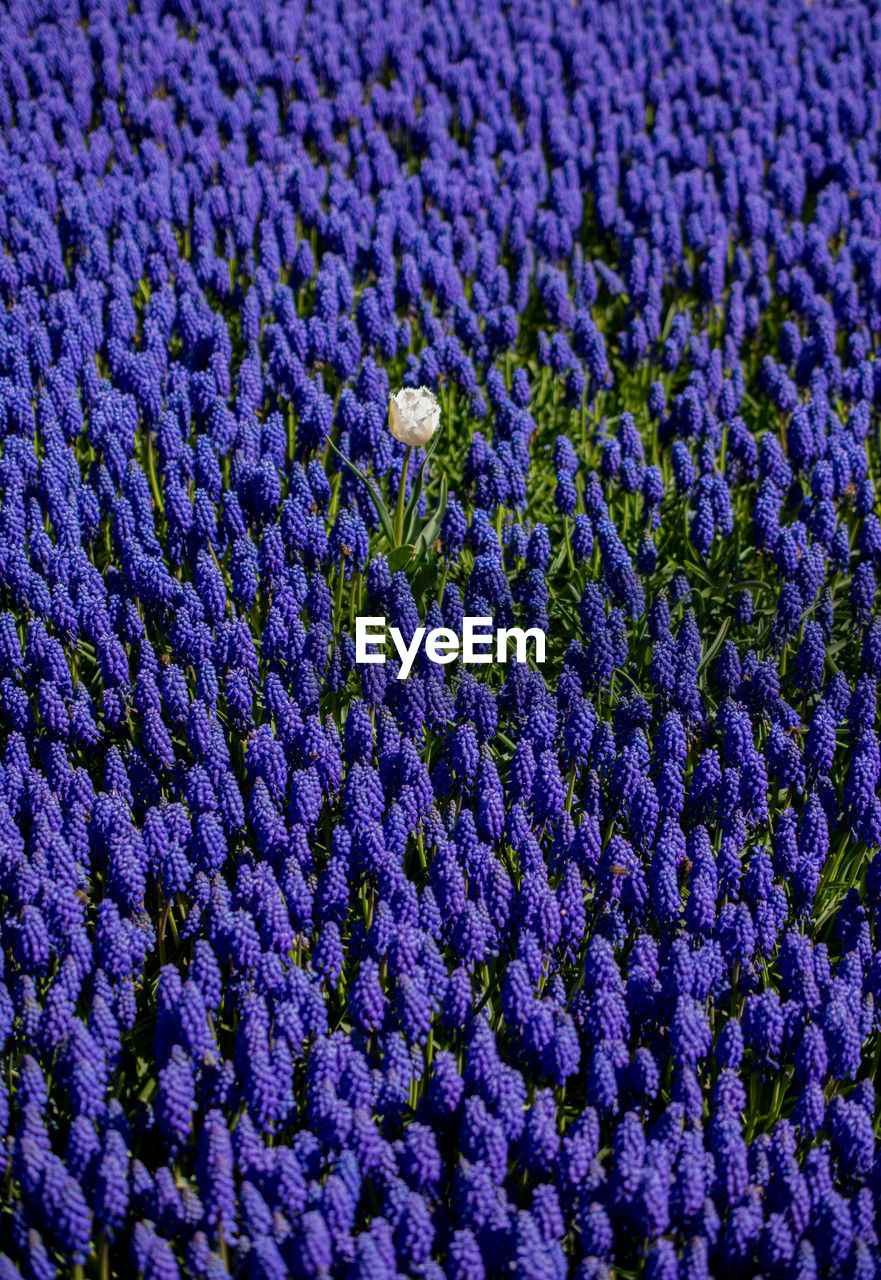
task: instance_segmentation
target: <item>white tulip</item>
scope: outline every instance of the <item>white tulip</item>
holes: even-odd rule
[[[405,388],[389,397],[389,424],[393,436],[406,445],[413,447],[424,447],[440,426],[440,405],[435,394],[425,387],[415,388]]]

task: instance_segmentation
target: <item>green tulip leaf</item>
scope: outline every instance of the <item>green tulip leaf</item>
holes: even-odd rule
[[[434,436],[413,486],[411,494],[404,511],[403,528],[404,542],[412,542],[416,534],[418,518],[417,506],[423,489],[425,473],[430,459],[437,445],[442,431],[441,426]]]
[[[328,436],[327,441],[333,451],[349,470],[364,483],[379,518],[383,533],[390,547],[395,548],[395,536],[392,520],[379,491],[374,482],[351,463],[342,453]]]
[[[416,550],[415,546],[409,543],[405,543],[393,549],[387,557],[389,568],[392,573],[396,572],[402,569],[412,560]]]
[[[419,555],[431,548],[432,544],[439,535],[442,522],[446,512],[448,493],[447,477],[445,473],[441,478],[440,492],[438,504],[433,514],[423,527],[415,543],[416,550]]]

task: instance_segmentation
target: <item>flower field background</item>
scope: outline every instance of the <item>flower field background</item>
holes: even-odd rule
[[[878,407],[881,402],[881,19],[873,4],[523,0],[105,3],[11,0],[0,15],[0,830],[0,1278],[340,1277],[344,1280],[871,1278],[881,1271],[877,1070],[881,1054],[881,816]],[[473,616],[548,630],[546,664],[379,666],[354,664],[354,618],[382,614],[406,635]],[[442,422],[414,515],[437,537],[417,562],[389,546],[368,490],[334,448],[396,505],[406,448],[388,430],[389,394],[403,387],[436,391]],[[422,473],[415,451],[404,497]]]

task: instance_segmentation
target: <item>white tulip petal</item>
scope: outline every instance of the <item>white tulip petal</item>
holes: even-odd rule
[[[440,424],[440,405],[436,395],[426,387],[414,388],[405,388],[390,396],[389,407],[389,426],[394,437],[406,445],[414,447],[424,447],[436,432]]]

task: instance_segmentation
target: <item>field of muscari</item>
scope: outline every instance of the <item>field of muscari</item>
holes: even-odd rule
[[[881,1271],[881,1114],[873,1084],[881,1057],[881,750],[878,745],[881,337],[881,20],[871,4],[669,0],[441,0],[235,1],[9,0],[0,24],[0,1280],[337,1277],[341,1280],[868,1279]],[[355,664],[355,618],[382,615],[406,635],[475,616],[548,630],[547,662],[396,666]],[[389,392],[435,390],[442,418],[428,465],[390,434]]]

